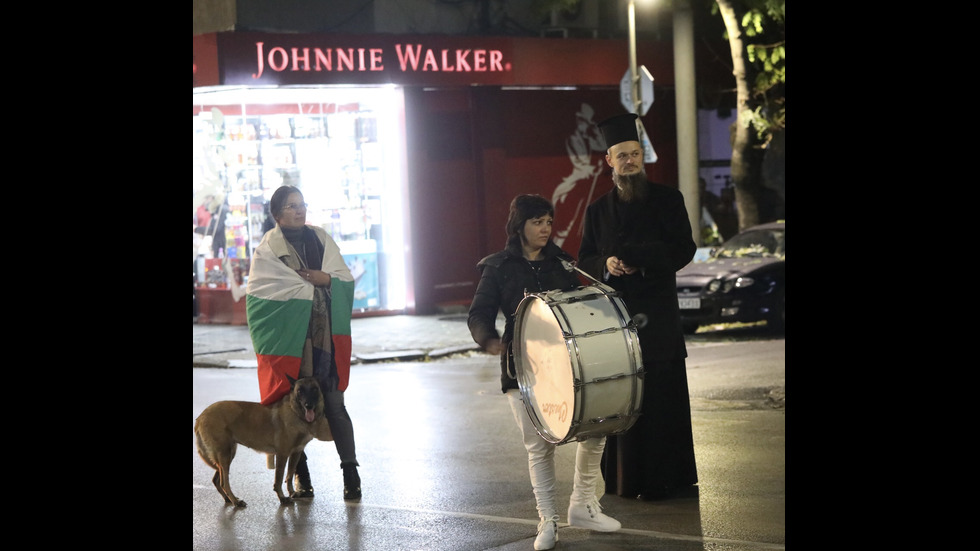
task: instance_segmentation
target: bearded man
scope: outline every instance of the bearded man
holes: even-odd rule
[[[697,248],[682,195],[678,189],[649,181],[644,170],[643,149],[639,141],[635,113],[616,116],[599,123],[607,149],[605,160],[611,168],[615,187],[588,206],[584,222],[584,233],[578,256],[580,269],[617,290],[637,325],[644,369],[641,414],[635,424],[624,434],[608,436],[602,466],[607,492],[632,498],[659,499],[677,495],[697,483],[688,386],[686,375],[686,351],[676,291],[676,272],[692,260]]]

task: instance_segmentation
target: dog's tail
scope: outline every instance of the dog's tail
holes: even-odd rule
[[[275,469],[275,454],[267,454],[267,468],[271,470]]]
[[[211,452],[205,443],[197,427],[195,425],[195,437],[198,453],[204,462],[209,466],[217,470],[219,465],[212,459]]]

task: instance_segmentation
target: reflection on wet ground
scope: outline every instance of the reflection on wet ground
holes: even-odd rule
[[[685,334],[686,343],[704,343],[779,339],[784,338],[784,332],[775,332],[770,329],[765,321],[753,323],[716,324],[700,326],[695,334]]]

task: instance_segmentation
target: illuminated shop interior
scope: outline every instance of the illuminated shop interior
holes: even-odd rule
[[[194,88],[194,213],[209,195],[214,197],[210,205],[224,219],[224,246],[217,250],[213,234],[195,235],[195,254],[211,263],[234,263],[243,283],[247,281],[247,262],[262,239],[267,203],[278,186],[289,184],[300,188],[308,204],[307,223],[324,228],[338,244],[356,280],[354,311],[396,311],[411,307],[406,298],[408,229],[404,99],[400,86],[346,87],[247,87],[217,86]],[[213,283],[199,278],[199,285]]]

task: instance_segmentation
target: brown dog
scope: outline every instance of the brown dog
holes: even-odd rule
[[[327,441],[333,440],[328,421],[323,417],[324,401],[319,384],[311,377],[297,379],[288,378],[292,386],[290,393],[274,404],[265,406],[255,402],[237,401],[219,401],[207,407],[196,420],[195,431],[198,452],[205,463],[217,471],[211,480],[227,504],[245,508],[246,503],[233,495],[229,482],[229,469],[239,443],[256,451],[275,455],[275,491],[282,505],[292,503],[294,471],[305,446],[314,438]],[[282,493],[282,483],[288,458],[288,468],[286,475],[288,496]]]

